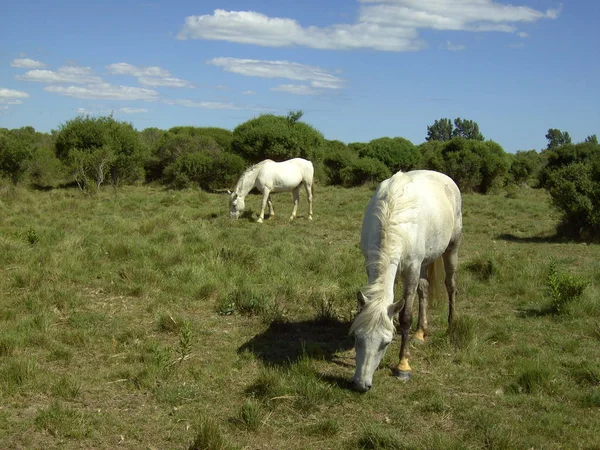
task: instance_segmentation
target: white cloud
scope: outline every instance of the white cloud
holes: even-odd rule
[[[247,90],[241,93],[244,95],[254,95],[255,93],[255,92],[251,90]]]
[[[20,81],[29,81],[46,83],[50,84],[59,83],[71,83],[80,84],[101,83],[102,79],[96,75],[94,71],[89,67],[71,66],[65,66],[60,68],[56,71],[35,69],[27,71],[25,74],[16,76],[15,78]]]
[[[518,36],[522,38],[526,38],[529,37],[529,34],[525,32],[518,32],[517,35]]]
[[[178,35],[178,39],[198,39],[219,40],[272,47],[301,46],[320,49],[345,49],[370,48],[380,50],[402,51],[422,49],[425,44],[418,39],[416,30],[399,27],[383,27],[373,23],[342,24],[321,28],[312,26],[304,28],[293,19],[281,18],[272,18],[260,13],[249,11],[227,11],[216,9],[213,15],[193,16],[186,17],[184,25]]]
[[[296,95],[315,95],[320,92],[306,85],[285,84],[283,85],[279,85],[269,90],[273,91],[277,91],[284,92]]]
[[[357,0],[361,4],[358,20],[352,24],[336,24],[325,27],[303,26],[293,19],[267,16],[253,11],[228,11],[217,9],[211,14],[186,17],[178,36],[179,40],[196,39],[217,40],[274,47],[301,46],[320,49],[339,49],[344,50],[364,48],[387,51],[406,51],[423,49],[426,45],[418,36],[418,29],[488,32],[486,31],[517,32],[515,24],[548,19],[556,19],[561,11],[557,9],[549,9],[544,12],[524,6],[507,5],[488,0],[437,0],[433,1],[415,0]]]
[[[116,86],[105,83],[91,84],[84,87],[78,86],[70,86],[66,87],[60,86],[48,86],[44,88],[45,90],[59,95],[83,99],[125,100],[137,100],[156,101],[160,98],[158,92],[149,89],[125,86]]]
[[[161,86],[170,87],[184,87],[193,88],[194,86],[188,81],[173,77],[158,78],[154,77],[139,77],[138,81],[141,85],[151,87],[157,87]]]
[[[105,67],[110,74],[117,75],[129,75],[137,77],[158,77],[163,78],[170,77],[171,73],[167,70],[156,66],[144,67],[137,67],[130,64],[121,62],[122,63],[115,63]]]
[[[138,82],[143,86],[152,87],[158,87],[162,86],[167,87],[179,87],[194,88],[193,84],[188,81],[173,77],[171,73],[167,70],[157,66],[143,67],[139,67],[126,63],[120,62],[122,63],[115,63],[105,67],[110,74],[117,75],[130,75],[138,78]]]
[[[296,81],[307,81],[312,88],[325,89],[340,89],[344,87],[345,80],[329,73],[321,68],[288,61],[276,61],[230,58],[229,58],[220,57],[211,59],[206,63],[220,67],[226,71],[243,75],[266,78],[284,78]]]
[[[180,100],[164,100],[164,103],[171,105],[177,105],[187,107],[208,109],[225,110],[234,110],[251,109],[230,103],[218,102],[200,101],[196,101],[185,99]]]
[[[422,29],[474,31],[497,31],[512,32],[516,30],[513,23],[524,22],[532,22],[543,19],[555,19],[561,11],[549,9],[544,13],[525,6],[516,6],[497,3],[492,0],[439,0],[433,1],[411,0],[358,0],[365,5],[361,8],[360,20],[374,23],[384,26],[401,26],[411,28]]]
[[[461,51],[465,49],[467,47],[461,44],[453,44],[452,42],[448,41],[446,41],[445,48],[450,51]]]
[[[7,105],[22,104],[22,99],[31,97],[27,92],[26,92],[5,88],[0,88],[0,104]]]
[[[125,114],[132,114],[145,113],[149,111],[148,109],[144,108],[125,107],[121,107],[118,111]]]
[[[46,66],[44,63],[34,60],[27,58],[17,58],[12,61],[10,65],[13,67],[29,69],[38,69],[43,68]]]

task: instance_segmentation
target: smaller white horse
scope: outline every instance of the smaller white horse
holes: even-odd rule
[[[257,188],[262,194],[262,200],[260,213],[257,222],[262,224],[264,217],[264,211],[268,203],[271,217],[275,215],[270,197],[271,193],[292,191],[294,203],[290,220],[296,219],[298,205],[300,186],[304,185],[307,193],[309,210],[308,219],[312,221],[313,181],[314,170],[312,162],[301,158],[295,158],[278,163],[268,159],[249,167],[242,175],[238,181],[234,191],[230,193],[230,217],[237,219],[245,207],[245,197],[253,188]]]
[[[358,295],[361,310],[352,324],[351,331],[355,336],[356,366],[354,384],[357,390],[364,392],[371,388],[373,375],[392,340],[395,330],[393,318],[398,313],[401,338],[399,362],[394,371],[394,375],[403,380],[410,379],[411,373],[408,358],[409,333],[412,322],[412,311],[413,301],[417,293],[419,298],[419,316],[417,330],[412,339],[423,341],[427,331],[427,302],[430,289],[436,289],[438,282],[445,281],[449,304],[448,323],[452,324],[457,286],[456,273],[458,262],[458,251],[462,234],[461,194],[453,180],[441,173],[423,170],[404,173],[399,172],[389,179],[382,182],[368,204],[363,221],[361,237],[361,248],[365,258],[368,284]],[[397,274],[401,276],[403,291],[402,298],[394,303],[394,286]],[[445,268],[445,277],[440,277],[441,273],[440,266]]]

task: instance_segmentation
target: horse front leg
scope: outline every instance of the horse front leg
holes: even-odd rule
[[[417,289],[418,279],[414,280],[406,280],[405,283],[403,295],[404,304],[399,314],[399,322],[401,338],[401,342],[399,354],[399,362],[393,371],[393,375],[402,381],[406,381],[410,379],[412,375],[412,370],[407,359],[410,356],[408,346],[410,339],[409,335],[412,322],[412,308],[414,299]]]
[[[269,198],[270,192],[266,187],[263,191],[263,195],[261,203],[261,208],[260,212],[259,217],[257,220],[258,223],[262,223],[264,218],[264,212]]]
[[[299,201],[299,191],[300,189],[298,185],[293,191],[293,206],[292,213],[290,219],[290,220],[294,220],[296,218]]]

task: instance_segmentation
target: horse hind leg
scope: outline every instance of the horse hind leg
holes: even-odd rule
[[[419,281],[417,292],[418,294],[419,301],[418,322],[417,329],[413,336],[414,343],[424,343],[427,334],[428,322],[427,316],[428,310],[429,284],[428,279],[422,276]]]
[[[290,218],[290,220],[294,220],[296,218],[299,201],[299,192],[300,188],[299,186],[293,189],[293,207],[292,212]]]
[[[456,248],[452,248],[444,253],[443,257],[445,272],[445,284],[448,295],[449,304],[448,317],[448,324],[451,325],[455,316],[455,300],[458,292],[457,283],[458,252]]]
[[[273,218],[275,215],[270,194],[269,194],[267,202],[269,209],[269,219]]]
[[[309,212],[308,215],[308,220],[312,220],[313,218],[313,210],[312,206],[313,202],[313,184],[311,183],[305,183],[305,187],[307,195]]]

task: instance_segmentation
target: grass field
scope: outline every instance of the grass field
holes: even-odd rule
[[[557,218],[544,191],[526,189],[484,196],[464,195],[464,241],[460,251],[458,323],[449,335],[446,328],[447,305],[432,305],[428,342],[411,350],[414,377],[406,384],[391,377],[388,365],[395,362],[399,341],[392,344],[368,394],[360,395],[349,388],[354,369],[353,340],[347,334],[355,309],[355,292],[367,281],[358,244],[363,211],[372,192],[369,188],[347,189],[320,186],[316,189],[314,222],[306,221],[306,200],[302,195],[298,220],[290,224],[291,194],[274,196],[275,217],[262,224],[253,223],[251,211],[238,221],[228,220],[226,196],[192,191],[170,191],[155,187],[108,188],[89,198],[75,190],[30,191],[0,185],[0,448],[191,449],[591,449],[600,447],[600,247],[553,239]],[[586,286],[580,298],[555,280]],[[251,195],[246,202],[255,218],[260,198]]]

